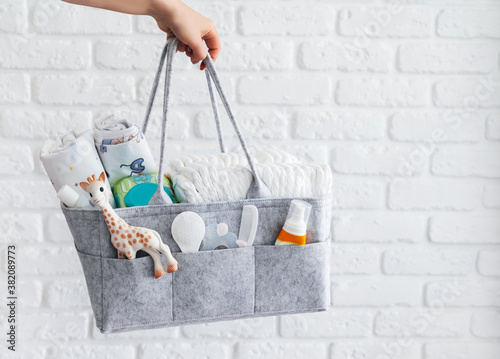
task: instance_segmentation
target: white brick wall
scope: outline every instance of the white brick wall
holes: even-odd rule
[[[187,0],[188,4],[216,22],[223,45],[217,65],[227,93],[250,144],[272,144],[287,149],[306,161],[329,162],[334,172],[332,234],[332,307],[328,312],[251,319],[102,336],[95,326],[81,268],[52,188],[39,161],[37,151],[45,139],[90,127],[93,119],[104,111],[112,109],[140,123],[164,37],[152,19],[75,6],[56,0],[3,0],[0,7],[0,238],[2,299],[4,295],[6,245],[18,244],[20,313],[18,352],[0,355],[1,358],[72,358],[140,359],[169,357],[187,359],[360,359],[496,359],[500,357],[500,132],[500,2],[493,0],[400,0],[228,1]],[[170,155],[218,149],[204,77],[183,55],[175,58],[173,109],[169,129]],[[153,150],[158,151],[160,104],[157,100],[149,137]],[[229,144],[236,144],[229,125],[222,125]],[[6,317],[4,307],[0,312],[1,329],[5,333]]]

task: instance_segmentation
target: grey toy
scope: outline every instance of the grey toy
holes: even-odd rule
[[[228,225],[225,223],[214,223],[206,227],[204,240],[202,245],[201,250],[205,251],[210,250],[217,250],[221,249],[238,248],[239,246],[237,243],[237,238],[236,234],[228,231]]]

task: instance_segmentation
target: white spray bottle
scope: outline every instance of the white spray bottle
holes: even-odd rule
[[[290,244],[302,245],[306,245],[306,238],[307,224],[311,210],[312,204],[299,200],[293,200],[291,203],[286,221],[274,245],[292,245]]]

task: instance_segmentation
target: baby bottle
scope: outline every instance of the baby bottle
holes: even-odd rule
[[[306,245],[306,233],[307,225],[312,205],[306,202],[299,200],[293,200],[290,206],[286,221],[274,245],[289,245],[293,244],[298,245]]]

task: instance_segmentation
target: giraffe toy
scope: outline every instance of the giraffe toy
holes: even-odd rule
[[[151,256],[154,262],[155,272],[155,278],[159,278],[166,273],[161,261],[160,252],[166,256],[168,265],[167,272],[171,273],[177,270],[178,264],[176,260],[172,255],[168,246],[162,242],[160,235],[155,231],[147,228],[130,226],[122,219],[118,216],[109,203],[112,194],[105,184],[106,177],[103,171],[97,179],[95,174],[87,178],[87,182],[80,182],[80,186],[90,195],[90,203],[100,208],[111,234],[111,240],[112,244],[118,251],[118,258],[122,258],[135,259],[137,250],[143,250]]]

